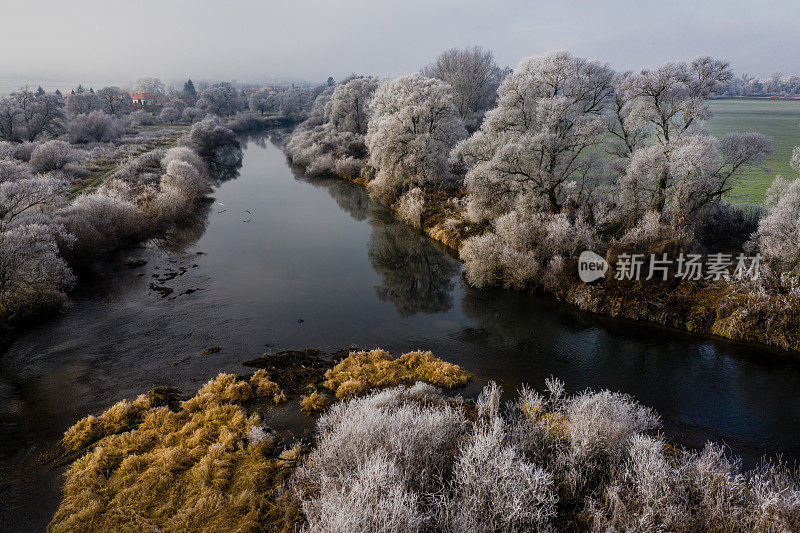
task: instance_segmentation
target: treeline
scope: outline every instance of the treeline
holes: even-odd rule
[[[514,289],[539,287],[590,310],[681,325],[692,314],[696,330],[800,349],[800,338],[793,334],[800,320],[795,310],[800,300],[797,278],[800,263],[800,220],[796,215],[800,199],[800,181],[776,180],[764,207],[729,203],[729,196],[747,169],[760,166],[772,149],[771,140],[757,132],[731,133],[718,140],[702,127],[711,114],[706,100],[733,79],[728,63],[708,57],[632,72],[615,72],[604,64],[562,52],[524,58],[511,73],[500,70],[486,50],[449,50],[419,73],[388,80],[354,76],[321,93],[304,123],[294,133],[286,146],[288,157],[311,174],[330,173],[366,185],[372,197],[392,206],[403,219],[459,250],[467,280],[476,286],[499,285]],[[645,276],[655,254],[730,254],[734,261],[758,256],[760,271],[746,280],[733,280],[733,268],[711,281],[702,276],[682,285],[683,300],[661,316],[630,316],[647,310],[621,310],[613,304],[622,291],[643,286],[629,279],[588,285],[577,280],[577,255],[591,249],[613,264],[621,257],[642,256]],[[697,306],[698,293],[713,282],[725,285],[726,316],[715,315],[716,304]],[[648,285],[657,300],[681,283],[673,266],[663,282]],[[777,331],[751,331],[765,315],[781,315]],[[791,162],[800,171],[800,149]]]
[[[783,97],[791,97],[800,96],[800,76],[793,75],[785,76],[779,72],[775,72],[769,78],[761,79],[751,76],[746,73],[737,78],[733,78],[721,86],[716,92],[719,96],[732,96],[743,97],[747,96],[758,97],[776,96]]]

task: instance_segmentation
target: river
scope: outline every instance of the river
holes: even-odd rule
[[[266,352],[297,348],[381,347],[397,353],[419,348],[462,366],[478,376],[462,393],[474,397],[486,381],[497,380],[510,395],[524,382],[540,389],[549,375],[563,379],[568,390],[607,388],[625,392],[662,414],[665,434],[676,443],[699,448],[707,439],[725,443],[749,465],[765,454],[796,461],[800,456],[800,401],[800,362],[773,350],[702,337],[655,326],[595,316],[540,296],[469,288],[461,278],[459,261],[419,232],[395,220],[389,211],[368,201],[363,190],[345,181],[305,178],[290,169],[281,150],[266,139],[248,141],[240,176],[221,184],[196,217],[143,246],[126,250],[81,280],[67,309],[23,333],[0,358],[0,531],[38,531],[44,528],[58,504],[63,468],[44,459],[66,428],[87,414],[100,412],[122,398],[130,398],[157,385],[172,385],[190,393],[220,371],[249,372],[241,363]],[[276,414],[272,424],[309,425]],[[154,283],[174,289],[165,298],[148,287]],[[197,354],[210,346],[221,346],[221,351],[204,357]],[[124,266],[130,259],[148,261],[138,269]]]

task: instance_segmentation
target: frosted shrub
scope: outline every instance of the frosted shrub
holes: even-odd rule
[[[333,174],[346,179],[352,179],[358,176],[367,153],[363,135],[356,134],[351,132],[342,132],[335,129],[330,125],[324,125],[305,130],[300,130],[294,133],[286,146],[286,152],[292,162],[303,167],[307,175],[320,175]]]
[[[493,423],[477,430],[461,448],[453,470],[452,496],[444,501],[441,513],[449,531],[493,532],[498,531],[546,531],[555,516],[557,499],[550,474],[541,468],[527,461],[519,450],[508,443],[502,422],[496,419]]]
[[[234,132],[223,125],[220,119],[212,116],[194,124],[188,134],[181,138],[180,144],[189,148],[208,161],[214,162],[225,165],[230,162],[229,153],[231,149],[238,150],[239,161],[241,158],[241,152],[239,143]]]
[[[201,120],[205,117],[205,111],[197,107],[186,107],[181,114],[181,120],[186,123],[193,124]]]
[[[398,202],[397,208],[397,212],[400,218],[409,224],[417,228],[421,228],[421,221],[425,200],[423,191],[418,186],[403,194]]]
[[[400,387],[373,394],[369,396],[334,405],[319,419],[317,432],[318,446],[311,454],[306,469],[300,477],[306,482],[313,483],[315,479],[334,478],[343,487],[350,475],[369,463],[376,453],[383,454],[399,467],[406,489],[417,492],[432,489],[450,470],[460,437],[467,430],[467,422],[462,412],[444,403],[438,393],[434,393],[429,386],[415,386],[410,388]],[[428,399],[439,404],[435,408],[428,404]]]
[[[308,522],[304,531],[326,533],[370,533],[374,532],[399,533],[423,531],[427,518],[420,513],[419,494],[405,490],[402,472],[395,463],[384,455],[376,454],[360,464],[352,475],[344,479],[327,477],[323,474],[319,481],[320,497],[304,501],[302,508]]]
[[[135,237],[144,235],[152,229],[142,210],[129,200],[112,194],[102,189],[79,197],[61,214],[61,219],[68,232],[76,237],[76,243],[69,251],[69,256],[72,262],[87,262],[106,254]]]
[[[193,204],[200,198],[206,194],[211,190],[207,181],[203,178],[195,167],[185,161],[175,160],[168,163],[166,172],[161,179],[161,190],[173,189],[180,195],[184,197],[189,204]]]
[[[151,125],[155,124],[155,119],[152,114],[144,110],[139,110],[132,112],[128,117],[128,121],[131,126],[144,126]]]
[[[57,140],[51,140],[37,146],[32,152],[30,158],[30,163],[34,172],[41,173],[63,169],[65,165],[78,160],[78,152],[66,142]]]
[[[169,149],[165,152],[161,161],[161,166],[165,171],[172,161],[183,161],[193,166],[201,175],[207,173],[207,166],[201,157],[195,152],[186,147],[178,146]]]
[[[572,221],[566,214],[528,213],[521,210],[514,210],[494,220],[492,229],[481,235],[466,240],[460,250],[460,255],[465,264],[464,273],[471,284],[478,286],[501,284],[508,288],[521,288],[530,284],[543,283],[549,280],[557,286],[556,280],[564,273],[559,269],[567,263],[563,260],[552,261],[557,258],[568,259],[576,257],[581,251],[594,248],[598,240],[594,230],[579,218]]]
[[[623,457],[633,436],[660,427],[660,418],[650,409],[637,404],[629,395],[607,391],[596,392],[588,391],[566,400],[564,412],[567,421],[564,429],[569,441],[573,455],[579,459],[606,457],[616,464]]]
[[[70,121],[67,127],[67,135],[72,143],[107,142],[113,141],[119,139],[124,133],[124,126],[121,120],[112,115],[108,115],[101,111],[96,110],[90,113],[78,115]]]
[[[26,163],[11,159],[0,159],[0,182],[17,181],[26,178],[32,177],[30,168]]]
[[[70,241],[70,237],[62,234],[63,228],[56,226],[33,223],[18,226],[4,230],[0,227],[0,322],[9,323],[13,320],[23,318],[42,310],[60,305],[66,301],[66,292],[73,287],[75,279],[71,271],[59,253],[57,240]]]

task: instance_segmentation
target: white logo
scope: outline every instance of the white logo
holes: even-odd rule
[[[578,264],[578,271],[580,279],[585,283],[589,283],[604,277],[609,268],[608,262],[601,256],[591,251],[585,251],[580,254]]]

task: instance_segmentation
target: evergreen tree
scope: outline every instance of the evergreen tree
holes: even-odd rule
[[[35,92],[36,96],[41,96],[45,94],[45,92],[44,90],[40,85]]]
[[[185,97],[194,101],[197,97],[197,93],[193,83],[190,78],[184,85],[183,91]]]

